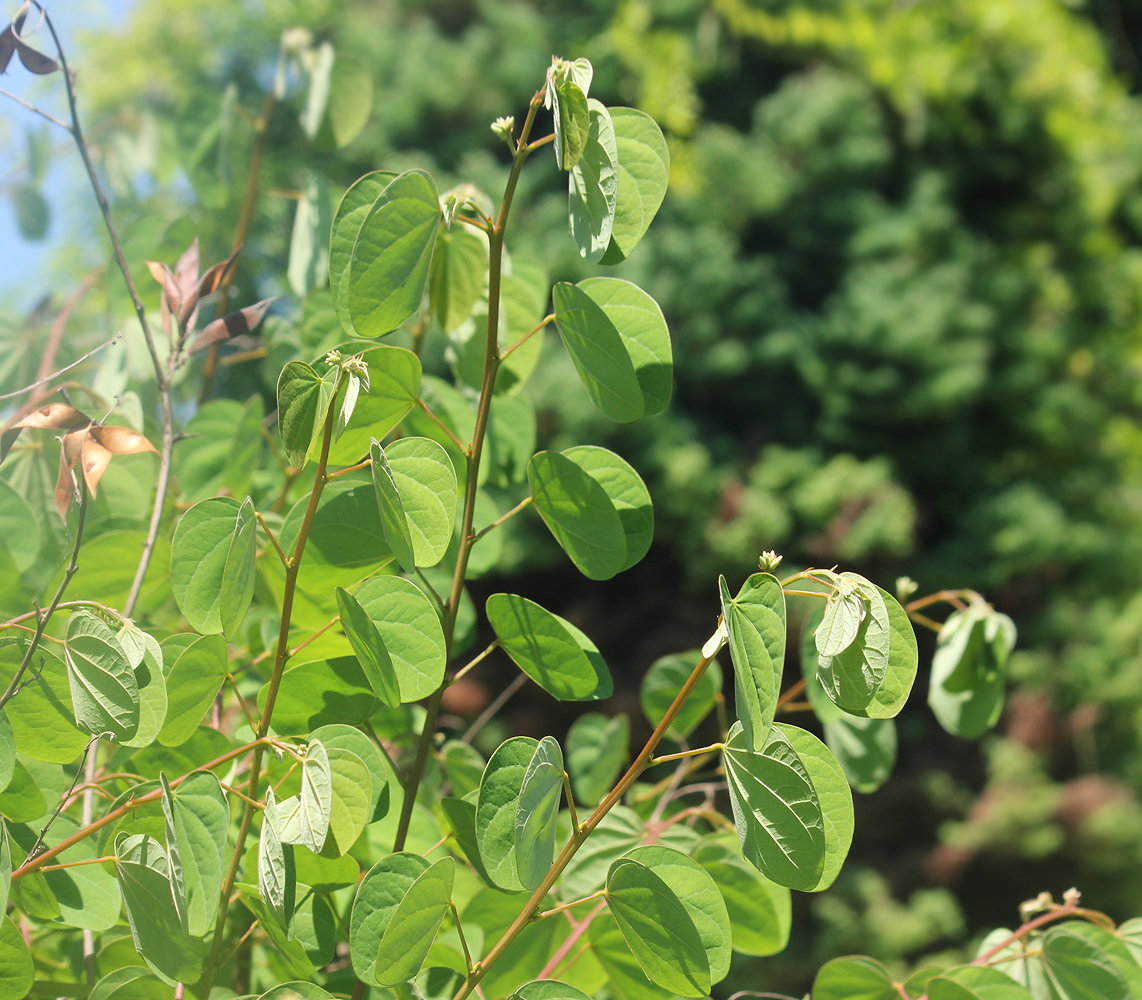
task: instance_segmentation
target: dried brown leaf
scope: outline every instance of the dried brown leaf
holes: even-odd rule
[[[22,420],[12,425],[13,429],[18,428],[37,428],[70,430],[92,424],[91,418],[66,403],[52,403],[37,409]]]
[[[16,42],[16,49],[21,62],[28,71],[37,75],[47,75],[59,70],[60,66],[55,60],[32,48],[17,37]]]
[[[18,35],[22,32],[26,17],[30,10],[30,0],[24,0],[13,20],[12,25],[13,31]]]
[[[97,440],[89,430],[88,434],[83,438],[81,446],[81,464],[84,477],[91,496],[95,497],[97,487],[103,474],[110,463],[112,456],[112,452]]]
[[[199,279],[198,275],[200,263],[199,241],[196,237],[191,245],[181,256],[175,267],[174,276],[177,286],[184,299],[196,290]]]
[[[212,266],[202,275],[198,285],[198,293],[200,297],[210,294],[218,288],[237,256],[236,253],[230,257]]]
[[[65,520],[76,490],[75,479],[72,471],[81,454],[83,441],[87,434],[87,427],[67,434],[62,438],[59,463],[59,472],[54,494],[55,505],[61,519]]]
[[[274,298],[269,298],[210,322],[188,348],[188,353],[193,354],[206,348],[211,344],[230,339],[249,332],[259,325]]]
[[[13,55],[15,54],[17,46],[17,38],[11,24],[9,24],[0,35],[0,74],[5,73]]]
[[[93,425],[90,429],[90,434],[92,438],[112,455],[120,455],[135,454],[147,452],[158,453],[153,444],[143,435],[128,427],[113,425]]]
[[[153,278],[162,286],[164,299],[171,312],[178,315],[182,305],[183,297],[175,277],[167,264],[158,262],[146,261],[148,268]]]

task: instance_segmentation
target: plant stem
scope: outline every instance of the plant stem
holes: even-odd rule
[[[575,832],[541,883],[509,927],[480,963],[479,968],[469,975],[453,999],[464,1000],[473,991],[480,980],[530,922],[544,899],[567,865],[595,828],[650,764],[655,749],[711,662],[713,655],[700,659],[646,744],[615,787],[602,801],[592,814]]]
[[[654,758],[649,762],[649,766],[653,766],[673,761],[686,759],[697,756],[716,752],[721,750],[725,747],[723,743],[716,743],[705,747],[689,750],[681,751],[676,753]]]
[[[783,709],[788,703],[792,701],[805,690],[806,682],[803,678],[781,693],[775,707],[775,712]]]
[[[537,919],[544,919],[581,905],[601,898],[605,893],[605,889],[600,889],[586,897],[559,905],[535,915]]]
[[[504,360],[527,341],[535,334],[543,329],[555,319],[555,314],[549,314],[538,324],[526,333],[504,350],[500,358],[501,362]]]
[[[533,497],[529,494],[525,499],[503,515],[481,530],[473,537],[472,541],[473,545],[491,531],[505,522],[533,503]]]
[[[450,596],[445,608],[443,623],[446,651],[450,652],[473,541],[472,530],[477,492],[478,473],[500,359],[498,341],[504,238],[507,221],[522,167],[528,154],[527,138],[542,100],[541,91],[533,96],[517,148],[496,221],[489,236],[488,306],[485,363],[472,440],[467,452],[467,474],[457,557]],[[429,700],[425,722],[418,744],[416,756],[405,783],[404,795],[393,848],[394,853],[403,850],[418,789],[434,732],[446,681],[441,684]]]
[[[500,644],[498,639],[494,641],[484,650],[457,672],[453,677],[449,679],[448,684],[454,683],[465,675],[495,650]]]
[[[555,972],[574,946],[587,931],[592,921],[604,908],[606,904],[604,900],[599,900],[595,906],[562,943],[539,975],[538,979],[545,979],[551,977]]]

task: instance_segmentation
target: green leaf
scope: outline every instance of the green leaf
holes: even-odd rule
[[[396,986],[412,978],[420,969],[445,915],[448,911],[454,881],[455,863],[451,857],[444,857],[434,863],[416,878],[391,916],[380,941],[374,972],[378,984],[385,986]]]
[[[560,281],[552,290],[557,328],[590,399],[598,409],[613,420],[622,423],[633,421],[645,414],[645,400],[632,358],[616,326],[601,306],[581,287]]]
[[[201,972],[204,955],[203,940],[186,934],[174,903],[166,853],[157,841],[145,834],[117,837],[115,846],[116,868],[133,940],[140,957],[165,982],[172,985],[177,982],[196,982]]]
[[[630,721],[624,712],[610,718],[600,713],[591,712],[580,716],[572,725],[567,736],[567,768],[570,774],[575,796],[579,803],[590,806],[597,805],[615,783],[629,755]]]
[[[256,894],[254,887],[239,883],[237,887],[243,903],[250,908],[269,938],[286,974],[312,977],[317,969],[324,967],[332,960],[336,944],[337,924],[329,905],[321,894],[302,884],[298,888],[299,899],[289,932],[282,928],[270,910]]]
[[[1118,926],[1117,934],[1130,950],[1138,963],[1142,966],[1142,917],[1129,919]]]
[[[69,763],[75,760],[90,737],[76,728],[66,667],[40,645],[35,657],[40,670],[30,678],[26,673],[25,685],[20,692],[17,711],[15,702],[11,711],[4,710],[11,730],[16,752],[36,760],[54,763]],[[15,675],[27,647],[23,641],[0,645],[0,684],[5,689]]]
[[[614,918],[608,912],[602,912],[591,922],[588,932],[590,943],[590,955],[598,961],[605,977],[608,989],[613,990],[616,1000],[671,1000],[674,992],[655,985],[648,980],[639,963],[628,946]]]
[[[284,456],[290,465],[299,468],[304,466],[315,442],[320,441],[326,416],[334,394],[335,383],[333,379],[323,379],[308,363],[292,361],[285,365],[279,377],[277,388],[278,422]]]
[[[847,649],[855,640],[865,613],[865,605],[859,593],[855,591],[842,591],[838,589],[829,594],[821,621],[814,634],[817,649],[820,656],[835,656]]]
[[[310,178],[297,203],[287,265],[287,276],[291,289],[298,298],[304,298],[308,291],[324,286],[329,272],[329,240],[332,210],[327,181],[317,173]]]
[[[381,942],[396,911],[418,877],[428,870],[429,864],[423,857],[402,851],[385,857],[369,870],[359,884],[351,909],[349,937],[352,966],[357,977],[370,986],[379,986],[375,973]]]
[[[321,854],[326,857],[339,857],[347,853],[373,818],[372,777],[363,759],[350,749],[326,747],[331,779],[331,799],[329,828]]]
[[[332,780],[328,753],[320,741],[310,739],[301,763],[301,789],[299,795],[282,801],[278,805],[282,842],[303,845],[315,853],[321,852],[328,834],[332,807]]]
[[[0,916],[0,1000],[23,1000],[34,983],[34,971],[32,955],[20,930],[12,920],[5,916]]]
[[[595,99],[588,99],[588,136],[582,152],[569,174],[569,231],[578,248],[580,256],[588,263],[598,262],[604,255],[610,243],[616,207],[618,184],[618,155],[614,129],[607,108]]]
[[[489,478],[494,485],[506,488],[526,481],[527,464],[536,448],[537,422],[535,407],[529,395],[525,393],[493,396],[490,408],[488,431],[485,444],[492,472]]]
[[[440,211],[437,189],[431,177],[422,170],[410,170],[395,177],[375,200],[359,229],[349,264],[347,294],[351,321],[357,336],[373,338],[393,331],[419,310],[437,234]]]
[[[0,818],[0,913],[6,912],[7,904],[11,882],[12,865],[10,848],[7,831],[4,821]]]
[[[420,388],[422,373],[420,360],[412,351],[388,345],[378,345],[361,353],[369,371],[370,390],[360,398],[341,436],[330,446],[329,463],[334,466],[353,464],[368,455],[370,438],[382,439],[413,409]]]
[[[610,695],[609,676],[595,646],[574,626],[526,598],[507,594],[495,594],[488,598],[486,609],[489,622],[504,650],[525,674],[558,699],[580,701]]]
[[[718,837],[704,840],[691,856],[710,874],[722,895],[731,927],[733,951],[752,956],[769,956],[784,950],[788,942],[791,923],[791,894],[789,890],[768,880],[742,857],[736,840],[732,840],[732,847]]]
[[[253,505],[248,497],[241,503],[231,497],[216,497],[199,502],[186,511],[179,521],[172,540],[171,583],[179,608],[193,629],[201,633],[223,633],[228,639],[234,637],[252,599],[255,579],[256,521]]]
[[[545,979],[533,981],[520,986],[507,1000],[590,1000],[590,997],[578,988],[556,980]]]
[[[38,241],[47,237],[50,221],[50,206],[36,186],[26,182],[17,184],[10,191],[18,229],[25,240]]]
[[[907,701],[912,689],[918,669],[918,648],[914,629],[906,611],[890,593],[876,587],[888,610],[890,642],[888,667],[883,680],[875,692],[871,701],[857,714],[875,719],[884,719],[896,716]]]
[[[126,625],[118,632],[117,637],[133,669],[140,696],[140,721],[135,735],[132,739],[122,741],[122,745],[134,748],[146,747],[154,742],[166,719],[168,704],[161,646],[155,638],[131,625]]]
[[[854,573],[842,573],[839,578],[842,591],[860,599],[865,613],[859,622],[856,635],[848,646],[835,656],[823,655],[819,656],[818,675],[822,688],[833,703],[850,714],[867,714],[867,707],[886,680],[891,646],[891,630],[888,606],[880,590],[864,578]]]
[[[440,802],[442,812],[451,830],[457,846],[484,884],[498,891],[497,887],[488,874],[481,858],[476,830],[476,802],[450,796],[445,796]]]
[[[768,573],[756,573],[748,578],[732,600],[724,577],[719,578],[722,613],[728,633],[728,643],[734,669],[736,704],[746,747],[759,750],[765,743],[774,718],[784,665],[786,638],[786,609],[783,589],[776,577]]]
[[[165,747],[177,747],[193,736],[225,679],[227,666],[227,643],[220,635],[205,635],[194,639],[189,645],[181,646],[182,636],[176,636],[163,642],[165,679],[168,698],[166,717],[157,740]],[[172,639],[180,642],[172,646]],[[165,665],[172,660],[170,668]]]
[[[102,932],[114,927],[120,921],[122,898],[116,878],[101,865],[84,864],[42,874],[42,886],[54,900],[56,911],[55,919],[59,924]],[[61,864],[92,861],[101,856],[94,837],[81,840],[60,854],[56,860]],[[44,845],[51,849],[80,831],[79,821],[62,814],[51,825],[44,839]],[[17,887],[23,887],[26,877],[17,883]]]
[[[672,396],[673,372],[672,350],[669,331],[660,306],[650,295],[632,282],[612,277],[596,277],[583,280],[576,287],[586,294],[599,308],[618,334],[623,349],[631,361],[643,398],[643,416],[651,416],[664,411]],[[615,340],[608,334],[600,338],[600,343],[613,345]]]
[[[516,821],[522,784],[539,744],[536,740],[526,737],[514,737],[501,744],[490,758],[482,776],[476,804],[476,828],[479,853],[485,869],[493,884],[504,891],[520,891],[526,888],[520,879],[516,846]]]
[[[624,107],[613,107],[609,109],[615,134],[618,159],[618,181],[617,202],[610,244],[600,263],[609,265],[617,264],[626,258],[645,234],[665,197],[670,174],[670,158],[665,138],[653,118],[641,111]]]
[[[613,452],[597,446],[580,446],[567,449],[560,454],[576,464],[602,487],[619,516],[625,538],[626,556],[620,572],[632,567],[644,557],[649,549],[654,536],[654,518],[650,495],[642,479],[630,464]]]
[[[353,248],[359,231],[377,198],[397,174],[387,171],[374,171],[361,177],[351,185],[342,197],[333,218],[330,235],[329,266],[330,287],[332,292],[337,316],[346,333],[352,335],[354,331],[349,311],[348,292],[349,269]]]
[[[129,965],[125,967],[118,968],[104,976],[95,984],[88,996],[88,1000],[171,1000],[174,991],[163,982],[150,974],[145,967]]]
[[[398,577],[380,576],[368,580],[357,589],[356,597],[376,626],[399,681],[401,702],[411,703],[431,695],[439,686],[443,678],[446,659],[446,646],[439,616],[429,598],[412,582]]]
[[[1010,977],[995,969],[970,965],[943,971],[928,980],[925,990],[930,1000],[1031,1000],[1031,993]]]
[[[68,621],[65,652],[70,690],[76,723],[92,735],[108,733],[117,741],[130,740],[137,733],[140,716],[140,697],[135,673],[126,655],[114,634],[102,620],[85,611],[77,611]]]
[[[704,946],[690,913],[669,886],[648,867],[628,858],[620,858],[611,867],[608,873],[605,898],[625,940],[650,981],[683,997],[702,997],[709,993],[711,985],[711,970]]]
[[[839,717],[824,724],[825,741],[842,768],[852,788],[864,794],[868,794],[880,788],[890,775],[895,765],[897,750],[897,735],[894,719],[863,719],[841,713]]]
[[[812,891],[822,891],[832,884],[841,868],[851,845],[854,827],[854,816],[852,798],[847,779],[842,769],[827,747],[808,731],[780,723],[778,727],[808,772],[823,819],[825,850],[824,864],[819,881],[812,887]]]
[[[257,850],[257,873],[259,893],[282,928],[287,930],[291,923],[296,901],[297,880],[294,847],[283,842],[281,836],[281,825],[272,788],[267,788],[265,804]]]
[[[731,958],[731,925],[725,902],[709,872],[697,861],[670,847],[654,844],[637,847],[624,856],[643,865],[661,879],[682,904],[697,930],[708,962],[711,982],[716,983],[724,979],[729,970]]]
[[[320,987],[309,982],[296,981],[278,985],[263,993],[257,1000],[331,1000],[333,995]]]
[[[429,310],[433,320],[445,331],[452,331],[470,317],[485,288],[488,268],[488,241],[485,233],[457,223],[451,231],[441,230],[437,237],[429,275]]]
[[[326,109],[325,124],[331,132],[334,143],[338,149],[344,148],[360,133],[367,123],[373,104],[373,84],[371,69],[358,60],[337,54],[331,75],[329,99]]]
[[[387,459],[385,451],[377,440],[373,439],[370,443],[371,475],[376,492],[378,512],[385,539],[402,569],[410,573],[416,569],[409,522],[404,510],[396,481]]]
[[[284,672],[274,709],[274,728],[281,733],[306,734],[317,727],[332,724],[362,725],[383,707],[372,690],[355,656],[348,655],[310,661],[288,663]],[[264,711],[269,684],[263,686],[258,697],[259,710]],[[314,700],[313,691],[322,691],[320,702]]]
[[[588,140],[590,129],[589,107],[585,93],[570,75],[551,89],[554,102],[554,149],[557,163],[560,169],[569,171],[575,166],[582,154]]]
[[[853,956],[834,959],[824,965],[819,971],[814,981],[811,994],[812,1000],[899,1000],[899,995],[895,989],[892,978],[884,967],[873,959],[860,956]]]
[[[329,724],[312,731],[309,739],[321,741],[331,755],[334,750],[348,750],[362,761],[369,775],[371,791],[368,808],[369,822],[382,819],[388,812],[390,804],[390,785],[400,786],[391,764],[374,742],[359,729],[343,724]],[[300,876],[305,883],[316,888],[321,888],[322,878],[305,867],[307,861],[319,862],[304,854],[299,858]],[[331,866],[321,861],[320,866],[321,872],[327,872]],[[337,795],[337,769],[334,767],[335,799]]]
[[[534,890],[540,885],[554,861],[556,838],[556,824],[563,788],[564,766],[562,752],[555,738],[548,736],[540,740],[526,768],[518,795],[514,824],[514,849],[518,878],[525,889]]]
[[[626,534],[620,513],[604,486],[570,457],[554,452],[542,451],[533,456],[528,465],[528,478],[536,510],[558,542],[579,570],[590,579],[599,580],[609,579],[626,568],[628,556]]]
[[[0,537],[11,555],[16,568],[22,574],[35,565],[42,543],[41,528],[29,505],[19,493],[5,481],[0,480]]]
[[[4,709],[0,708],[0,793],[6,788],[12,777],[15,764],[16,745],[12,725]],[[0,907],[0,913],[4,909]]]
[[[450,739],[442,745],[439,752],[439,758],[452,790],[452,795],[461,798],[478,789],[486,761],[470,744],[458,739]]]
[[[1054,927],[1043,936],[1040,960],[1043,966],[1052,1000],[1128,1000],[1131,994],[1129,986],[1109,954],[1090,939],[1074,932],[1065,925]]]
[[[1121,925],[1114,934],[1095,924],[1076,920],[1063,925],[1069,932],[1085,939],[1104,952],[1128,985],[1130,997],[1134,1000],[1142,996],[1142,969],[1127,943],[1122,938],[1122,929]]]
[[[30,823],[40,818],[47,810],[47,803],[41,790],[23,762],[17,760],[9,783],[4,792],[0,793],[0,815],[13,822],[22,823]]]
[[[732,810],[745,858],[772,881],[790,888],[812,890],[820,883],[825,867],[826,844],[825,821],[809,771],[780,727],[771,728],[768,741],[759,752],[751,752],[746,744],[740,723],[736,723],[731,729],[723,754]]]
[[[566,899],[581,898],[595,891],[604,884],[608,870],[613,862],[641,843],[643,836],[643,825],[639,816],[626,806],[618,805],[605,815],[567,865],[560,879],[560,896]]]
[[[652,726],[656,727],[663,718],[701,658],[701,650],[691,650],[662,657],[654,662],[644,676],[640,688],[640,703],[644,714]],[[710,662],[702,676],[683,704],[667,731],[669,737],[676,740],[685,740],[707,716],[713,710],[722,688],[722,673],[715,659]]]
[[[404,437],[390,444],[385,453],[410,535],[415,567],[430,567],[436,565],[444,555],[452,535],[458,496],[457,476],[449,455],[439,443],[426,437]]]
[[[224,875],[226,839],[230,818],[230,810],[216,776],[208,771],[192,772],[172,793],[165,776],[161,776],[163,810],[166,829],[168,864],[175,905],[185,930],[191,937],[204,937],[213,927]]]
[[[391,707],[397,707],[400,703],[399,683],[391,660],[376,626],[358,600],[345,589],[338,587],[335,591],[341,624],[361,667],[373,690],[383,703]]]
[[[1006,660],[1016,640],[1015,626],[1006,615],[999,614],[981,602],[975,602],[966,609],[953,612],[940,630],[932,664],[928,703],[942,727],[954,735],[967,739],[978,739],[998,722],[1004,702]]]

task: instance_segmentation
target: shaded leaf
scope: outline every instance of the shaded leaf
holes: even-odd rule
[[[610,243],[615,213],[618,184],[618,157],[614,129],[607,108],[595,99],[587,99],[589,126],[588,135],[581,154],[571,170],[569,177],[569,229],[582,258],[589,263],[595,263],[603,257]]]
[[[416,878],[392,914],[381,938],[374,970],[376,981],[383,986],[396,986],[412,978],[419,970],[435,937],[444,916],[448,911],[453,886],[455,863],[451,857],[444,857],[434,863]]]
[[[68,621],[65,652],[70,690],[76,723],[92,735],[109,733],[114,740],[130,740],[138,730],[140,715],[140,697],[136,676],[126,655],[114,634],[102,620],[85,611],[77,611]]]
[[[476,806],[476,830],[480,856],[488,876],[497,887],[506,891],[520,891],[525,888],[520,878],[516,848],[516,821],[522,783],[539,745],[538,741],[527,737],[514,737],[500,745],[489,760],[481,780]]]
[[[556,822],[563,790],[564,769],[562,752],[557,741],[549,736],[539,741],[524,773],[518,797],[514,825],[514,847],[519,880],[526,889],[536,889],[547,874],[554,859],[556,836]]]
[[[627,257],[648,229],[666,194],[670,170],[670,158],[666,142],[659,127],[649,115],[632,108],[614,107],[609,109],[615,134],[618,157],[618,187],[616,208],[611,241],[601,264],[618,264]]]
[[[342,627],[373,690],[386,705],[397,707],[400,703],[399,683],[390,658],[379,633],[372,620],[356,598],[339,586],[335,591]]]
[[[719,578],[722,612],[727,631],[735,682],[735,701],[746,747],[759,750],[765,744],[774,716],[783,672],[786,640],[786,610],[784,594],[780,582],[770,573],[756,573],[748,578],[736,596],[732,599],[724,577]]]
[[[690,650],[684,653],[672,654],[656,660],[644,676],[640,686],[640,703],[647,720],[655,727],[662,720],[701,658],[701,650]],[[715,659],[710,663],[666,732],[672,739],[685,740],[713,709],[722,688],[722,672]]]
[[[611,718],[594,712],[581,715],[572,725],[567,736],[567,766],[578,803],[591,806],[597,805],[615,783],[629,755],[630,721],[626,713],[620,713]]]

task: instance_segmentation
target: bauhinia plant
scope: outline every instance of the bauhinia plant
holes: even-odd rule
[[[157,352],[138,296],[132,292],[155,363],[164,441],[158,450],[139,431],[87,417],[67,401],[50,402],[19,419],[4,437],[4,456],[32,464],[52,429],[63,433],[54,498],[72,538],[67,562],[54,577],[36,569],[41,543],[32,487],[0,486],[3,522],[28,526],[2,551],[32,592],[52,595],[0,626],[0,997],[303,996],[650,1000],[707,996],[729,973],[734,955],[772,955],[787,945],[792,891],[822,892],[838,877],[853,835],[852,793],[876,789],[894,766],[896,716],[909,698],[919,667],[913,620],[939,631],[928,699],[938,721],[952,733],[975,739],[998,721],[1014,627],[975,593],[954,591],[913,600],[911,581],[899,580],[895,596],[856,573],[813,567],[779,577],[780,556],[766,552],[747,581],[709,595],[711,635],[702,648],[659,659],[641,681],[641,704],[654,733],[632,753],[628,717],[583,713],[563,741],[512,736],[485,758],[439,715],[446,689],[496,653],[556,699],[591,703],[612,694],[610,670],[588,635],[522,594],[494,593],[481,611],[494,640],[470,653],[479,618],[466,584],[496,566],[502,524],[532,508],[579,571],[595,581],[615,577],[646,555],[654,532],[651,498],[638,473],[616,453],[593,445],[535,453],[535,416],[526,388],[553,325],[593,404],[618,423],[656,414],[670,402],[672,361],[668,327],[655,301],[632,282],[604,275],[548,288],[538,267],[504,251],[515,193],[524,164],[547,145],[569,180],[569,232],[586,263],[619,264],[645,234],[665,194],[670,162],[663,134],[647,115],[590,98],[591,64],[555,58],[522,123],[498,118],[491,129],[511,150],[511,169],[498,206],[468,186],[443,193],[424,170],[367,173],[345,192],[326,237],[298,207],[300,232],[326,244],[328,294],[291,262],[291,284],[325,301],[338,333],[317,356],[285,362],[276,384],[276,427],[263,465],[263,400],[209,402],[196,411],[175,451],[173,383],[189,354],[256,327],[267,303],[216,318],[196,334],[198,312],[225,283],[229,260],[200,276],[196,246],[172,268],[154,263],[168,350]],[[1019,929],[992,934],[972,963],[897,980],[870,958],[839,958],[819,971],[812,998],[1121,998],[1142,995],[1142,922],[1115,926],[1071,895],[1031,901]],[[147,531],[114,530],[115,500],[98,492],[113,456],[159,451],[161,465]],[[24,10],[0,41],[38,73],[58,68],[23,39]],[[419,350],[429,335],[448,337],[451,379],[423,373]],[[826,739],[784,720],[810,710]],[[942,626],[923,612],[942,601],[954,609]],[[72,131],[87,161],[69,79]],[[801,680],[785,684],[787,659],[800,659]],[[554,130],[535,136],[544,107]]]

